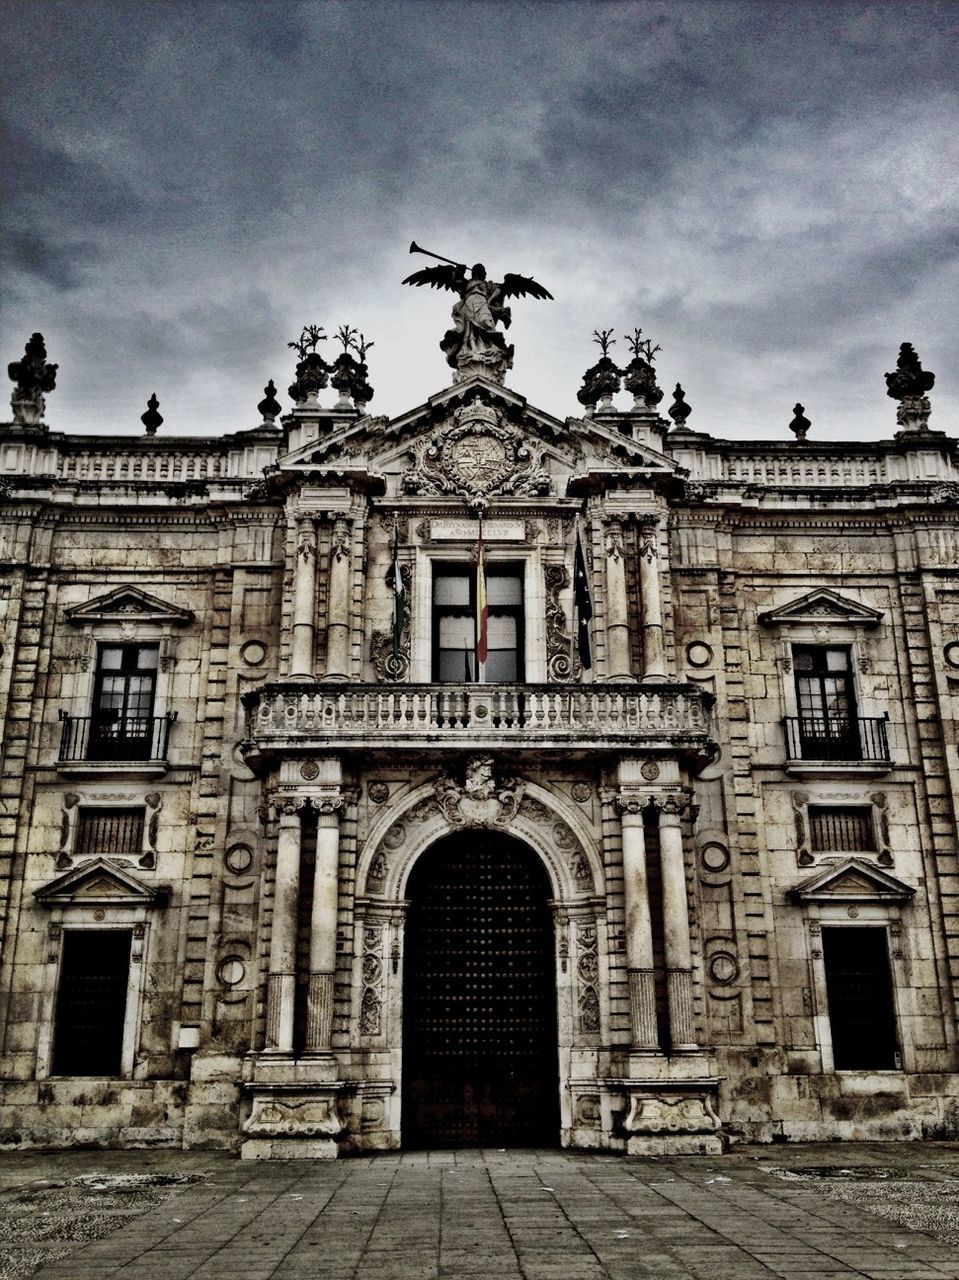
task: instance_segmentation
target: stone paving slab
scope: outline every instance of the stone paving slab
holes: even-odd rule
[[[959,1194],[959,1144],[870,1144],[738,1148],[726,1156],[648,1159],[551,1151],[400,1153],[330,1162],[290,1161],[251,1166],[222,1153],[192,1151],[0,1153],[0,1212],[12,1226],[0,1234],[0,1280],[34,1275],[40,1280],[195,1280],[613,1280],[959,1280],[959,1244],[935,1236],[937,1199],[946,1207],[940,1235],[950,1236],[949,1206]],[[910,1194],[925,1232],[908,1226]],[[183,1185],[162,1181],[173,1177],[197,1179]]]

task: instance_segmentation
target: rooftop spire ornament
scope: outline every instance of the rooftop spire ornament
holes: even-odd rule
[[[677,430],[682,430],[685,426],[692,409],[685,399],[685,393],[681,385],[677,383],[674,392],[673,402],[667,411],[668,415],[673,421]]]
[[[642,337],[642,328],[634,328],[631,335],[626,335],[626,342],[633,354],[633,358],[624,371],[624,386],[634,397],[634,410],[655,409],[663,397],[663,391],[658,387],[655,370],[653,364],[656,355],[661,349],[659,345],[654,346],[651,339]]]
[[[316,349],[319,343],[328,339],[321,326],[309,325],[304,327],[299,338],[288,342],[288,347],[296,350],[300,357],[296,367],[295,380],[289,388],[289,395],[298,405],[309,401],[316,402],[318,392],[328,384],[330,368]]]
[[[8,364],[8,376],[16,384],[11,399],[14,421],[18,425],[31,426],[40,424],[45,408],[44,394],[55,389],[57,365],[46,362],[47,352],[42,334],[38,332],[33,334],[26,344],[24,355],[20,360]]]
[[[147,403],[147,409],[141,416],[141,421],[144,425],[147,436],[152,436],[156,435],[158,429],[164,420],[162,416],[158,411],[159,407],[159,402],[155,392],[153,392]]]
[[[601,349],[601,358],[584,373],[582,386],[577,393],[577,398],[586,408],[588,416],[594,413],[599,405],[612,411],[612,397],[620,388],[622,372],[609,355],[609,350],[616,340],[612,338],[613,329],[593,330],[593,340]]]
[[[276,388],[274,382],[271,378],[264,389],[264,399],[258,403],[257,408],[262,416],[264,425],[271,426],[275,425],[275,420],[282,412],[281,406],[276,398]]]
[[[337,331],[336,337],[343,349],[334,363],[330,377],[330,384],[341,394],[337,407],[341,409],[351,409],[355,403],[357,409],[362,410],[375,393],[368,381],[368,370],[365,360],[365,354],[375,343],[366,341],[360,331],[348,325],[341,325]],[[359,357],[358,361],[353,355],[354,350]]]
[[[499,322],[507,329],[511,322],[511,309],[503,304],[508,297],[528,295],[537,299],[552,299],[552,295],[532,278],[508,272],[501,282],[488,280],[485,265],[476,262],[467,278],[467,266],[422,248],[413,241],[409,251],[432,257],[447,265],[425,268],[406,277],[402,283],[417,286],[427,285],[439,289],[447,289],[459,294],[459,300],[452,308],[453,327],[447,331],[440,343],[449,365],[455,370],[454,383],[478,375],[502,384],[506,370],[511,369],[514,347],[506,343],[503,333],[497,328]]]
[[[885,374],[888,396],[899,401],[897,413],[897,422],[904,432],[916,434],[927,432],[931,406],[926,394],[936,382],[934,373],[922,369],[919,357],[910,343],[901,344],[895,371]]]
[[[804,416],[804,406],[797,402],[793,409],[794,417],[787,426],[794,434],[798,442],[803,442],[811,426],[810,420]]]

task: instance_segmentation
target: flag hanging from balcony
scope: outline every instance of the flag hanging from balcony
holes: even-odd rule
[[[488,651],[488,611],[482,521],[479,525],[479,534],[476,551],[476,656],[478,668],[486,662]]]
[[[574,567],[574,605],[577,621],[577,647],[581,663],[585,670],[591,670],[592,663],[590,627],[593,611],[588,565],[580,522],[577,519]]]
[[[392,651],[394,658],[398,657],[401,650],[402,636],[406,623],[407,602],[398,555],[398,534],[397,523],[394,517],[393,534],[391,552],[392,557],[393,601]]]

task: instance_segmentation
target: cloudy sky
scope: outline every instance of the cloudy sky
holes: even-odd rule
[[[514,301],[512,388],[560,418],[576,412],[581,372],[595,359],[594,328],[642,329],[663,347],[657,363],[664,388],[681,380],[694,413],[689,425],[715,434],[784,438],[795,400],[804,403],[816,437],[883,438],[896,429],[883,378],[905,339],[937,375],[931,425],[959,435],[959,365],[956,360],[959,143],[956,79],[959,3],[796,2],[471,3],[467,0],[16,0],[3,18],[7,146],[0,359],[17,359],[30,332],[41,330],[60,373],[46,415],[55,430],[135,433],[148,395],[158,393],[166,435],[246,429],[269,376],[285,394],[294,362],[286,344],[309,321],[333,331],[347,321],[371,339],[372,412],[400,414],[450,382],[439,343],[453,295],[401,286],[402,277],[428,260],[408,256],[410,240],[458,260],[536,277],[556,301]],[[612,355],[629,359],[622,336]]]

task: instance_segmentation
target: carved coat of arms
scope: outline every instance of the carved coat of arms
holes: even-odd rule
[[[417,448],[414,453],[414,465],[403,478],[403,491],[412,494],[453,494],[473,499],[482,499],[493,494],[535,495],[549,493],[551,485],[549,474],[542,464],[542,454],[537,455],[513,428],[504,424],[496,409],[475,398],[454,414],[454,423]]]

